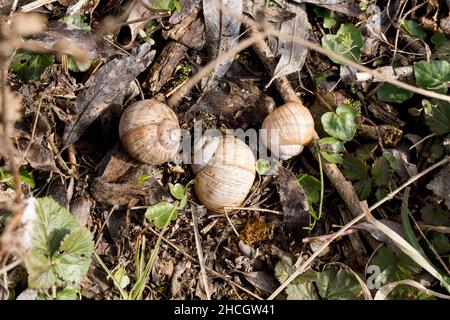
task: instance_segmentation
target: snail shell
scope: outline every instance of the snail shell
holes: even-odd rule
[[[129,155],[139,161],[147,164],[158,165],[169,161],[173,159],[179,149],[181,133],[177,117],[173,111],[166,105],[156,100],[144,100],[133,104],[123,112],[119,125],[119,136],[123,146]]]
[[[224,207],[240,207],[245,200],[253,184],[256,175],[255,168],[255,158],[250,148],[242,141],[234,137],[227,137],[221,139],[213,156],[200,172],[196,175],[194,189],[197,198],[210,210],[217,213],[224,213]]]
[[[305,145],[309,144],[314,137],[315,132],[314,127],[314,121],[311,114],[308,109],[298,102],[289,102],[276,109],[270,114],[266,118],[263,122],[262,129],[268,130],[261,135],[263,144],[277,156],[283,160],[286,160],[301,153]]]

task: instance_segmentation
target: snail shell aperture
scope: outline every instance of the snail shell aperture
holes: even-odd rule
[[[144,100],[133,104],[123,112],[119,125],[119,136],[123,146],[129,155],[139,161],[147,164],[158,165],[172,160],[178,151],[180,143],[181,133],[177,117],[173,111],[166,105],[156,100]]]

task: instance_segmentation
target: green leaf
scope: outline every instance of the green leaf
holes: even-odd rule
[[[340,154],[325,152],[320,152],[320,153],[327,162],[337,164],[342,164],[343,162],[343,156]]]
[[[88,71],[92,64],[92,60],[81,61],[77,60],[72,57],[69,56],[68,59],[68,69],[73,72],[84,72]]]
[[[35,187],[35,183],[33,173],[32,171],[28,171],[26,167],[22,166],[19,171],[19,178],[20,182],[25,184],[29,186],[32,189],[36,188]],[[5,183],[8,187],[13,188],[15,188],[14,178],[10,172],[6,171],[3,171],[0,167],[0,181],[1,183]]]
[[[431,114],[426,116],[425,121],[429,127],[431,131],[437,134],[442,135],[450,133],[450,103],[445,101],[437,100],[431,100],[432,108]]]
[[[60,277],[66,281],[71,281],[76,283],[80,283],[81,279],[88,271],[91,261],[91,257],[94,247],[93,238],[88,229],[79,229],[74,231],[65,237],[58,251],[53,258],[55,266],[55,270]]]
[[[334,19],[330,17],[326,17],[328,18],[324,18],[323,27],[329,29],[333,28],[336,24],[336,23],[335,19]]]
[[[353,300],[362,298],[362,290],[361,286],[355,277],[351,273],[344,269],[337,270],[333,269],[329,269],[319,273],[316,283],[319,293],[322,299],[329,300]]]
[[[256,170],[258,173],[258,174],[262,175],[266,174],[270,170],[272,166],[270,161],[266,159],[258,159],[258,160],[256,163]]]
[[[174,185],[170,183],[168,184],[169,186],[170,192],[172,196],[179,200],[183,199],[186,193],[186,189],[183,185],[178,183]]]
[[[379,276],[380,281],[381,285],[383,285],[400,280],[409,279],[413,278],[413,275],[420,272],[421,268],[410,258],[400,250],[395,252],[389,248],[381,248],[374,257],[371,261],[370,265],[375,265],[379,267],[381,272]]]
[[[401,24],[401,28],[409,34],[409,35],[424,39],[428,36],[427,35],[426,31],[415,21],[411,20],[403,20]]]
[[[435,45],[435,47],[439,47],[445,44],[447,41],[448,40],[445,34],[441,32],[438,32],[434,33],[430,40],[433,45]]]
[[[339,153],[343,151],[344,144],[338,139],[334,137],[326,137],[319,140],[319,144],[322,146],[322,150],[325,150],[334,153]]]
[[[444,60],[434,60],[430,62],[425,61],[421,61],[414,64],[414,72],[416,80],[416,83],[419,87],[432,89],[450,81],[450,63]]]
[[[321,119],[322,124],[325,131],[330,135],[334,137],[344,141],[348,141],[352,140],[354,135],[355,135],[358,123],[357,122],[357,113],[355,109],[351,106],[343,104],[337,107],[336,112],[328,112],[323,115]]]
[[[403,197],[401,208],[401,216],[402,228],[404,235],[405,239],[427,260],[428,260],[425,253],[419,243],[415,235],[409,219],[409,211],[408,206],[410,189],[408,186],[405,190]]]
[[[125,289],[130,283],[130,279],[127,275],[126,270],[123,268],[119,268],[114,274],[114,278],[118,284],[122,289]]]
[[[179,0],[157,0],[153,1],[153,8],[158,9],[175,10],[177,10],[177,12],[181,12],[181,6]]]
[[[377,92],[377,96],[378,100],[385,102],[396,103],[400,104],[411,98],[414,94],[413,92],[396,86],[389,83],[384,83],[382,88]]]
[[[55,63],[55,55],[51,54],[32,54],[26,51],[18,51],[12,60],[11,65],[12,70],[20,77],[22,81],[27,82],[38,79],[43,72],[51,65]]]
[[[450,242],[448,236],[444,234],[435,232],[433,238],[431,242],[434,248],[435,248],[439,255],[445,255],[450,253]]]
[[[286,292],[288,296],[287,299],[290,300],[319,300],[319,298],[316,292],[313,282],[305,282],[303,283],[289,284],[286,288]]]
[[[354,61],[358,61],[361,56],[361,49],[363,46],[363,38],[361,32],[358,28],[351,24],[342,24],[336,34],[337,35],[326,35],[322,37],[322,45],[323,47],[347,58]],[[336,63],[341,64],[340,62],[332,58],[329,58]]]
[[[78,292],[76,289],[70,288],[64,288],[64,289],[57,292],[56,296],[56,300],[77,300],[77,296]]]
[[[352,181],[360,180],[369,178],[368,173],[368,167],[366,163],[360,159],[352,155],[347,155],[344,157],[343,168],[343,172],[346,178]]]
[[[90,31],[92,30],[90,26],[87,22],[87,17],[83,15],[69,15],[59,19],[59,21],[86,31]]]
[[[373,182],[379,187],[384,187],[389,186],[389,185],[391,181],[391,170],[390,165],[387,159],[383,156],[378,158],[374,161],[372,168],[372,172]]]
[[[152,176],[147,174],[145,174],[141,176],[138,179],[138,184],[143,185],[150,181],[152,178]]]
[[[79,226],[75,219],[68,210],[62,207],[51,198],[41,198],[36,200],[36,208],[35,206],[36,219],[33,223],[30,235],[32,248],[27,254],[25,258],[25,264],[28,274],[28,284],[30,288],[41,289],[47,289],[54,285],[60,286],[69,281],[79,283],[82,276],[86,274],[91,261],[91,255],[93,251],[93,243],[92,236],[88,230]]]
[[[366,161],[372,159],[373,157],[374,150],[377,148],[377,143],[368,143],[363,145],[362,145],[356,149],[355,153],[357,157],[358,158],[364,161]]]
[[[297,179],[302,187],[303,187],[307,200],[311,203],[315,203],[319,202],[320,198],[321,184],[319,180],[312,176],[307,174],[299,174],[298,176],[297,174]]]
[[[147,208],[145,215],[147,219],[153,222],[157,228],[162,229],[169,225],[171,221],[177,219],[176,206],[170,203],[166,202],[161,202]]]
[[[372,180],[371,178],[367,178],[356,182],[353,184],[355,191],[360,199],[363,200],[365,200],[371,195],[372,191]]]

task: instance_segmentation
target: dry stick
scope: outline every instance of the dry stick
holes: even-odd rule
[[[58,0],[38,0],[28,4],[21,7],[20,11],[25,12],[29,12],[34,10],[40,7],[57,1]]]
[[[211,296],[208,283],[208,280],[205,267],[205,263],[203,253],[199,231],[198,224],[198,219],[196,209],[197,208],[193,207],[191,212],[192,212],[193,223],[194,229],[194,233],[198,259],[200,266],[202,279],[204,286],[205,291],[207,298],[207,300],[211,300]]]
[[[172,107],[176,106],[180,101],[194,86],[211,72],[222,60],[227,59],[234,56],[241,51],[251,46],[255,43],[259,41],[263,40],[268,36],[268,32],[260,32],[240,42],[239,45],[220,55],[211,61],[203,67],[191,78],[176,92],[173,95],[168,101],[168,105]]]
[[[224,280],[228,282],[232,285],[235,286],[244,292],[259,300],[263,300],[263,298],[262,298],[244,287],[243,287],[232,280],[227,276],[223,275],[218,272],[207,266],[205,266],[206,270],[211,273],[211,274]],[[176,251],[180,253],[186,257],[186,258],[195,263],[199,263],[199,261],[192,256],[190,255],[184,250],[180,247],[174,244],[163,236],[161,240],[170,246]],[[160,235],[161,234],[149,226],[148,229],[150,231],[155,235],[159,237]]]
[[[312,263],[315,258],[337,238],[345,233],[345,231],[364,218],[366,213],[365,212],[355,218],[346,225],[338,232],[328,241],[319,248],[314,254],[310,256],[308,260],[289,277],[268,299],[271,300],[275,298],[279,294],[297,277],[304,272],[307,267]],[[369,212],[374,210],[386,202],[390,200],[397,194],[405,188],[415,182],[419,179],[435,169],[446,164],[450,162],[450,156],[448,156],[436,164],[431,166],[422,172],[411,178],[397,189],[393,191],[388,195],[384,198],[377,202],[369,208]]]

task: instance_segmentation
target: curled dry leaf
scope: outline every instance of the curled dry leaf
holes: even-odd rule
[[[99,115],[115,101],[122,101],[131,82],[152,63],[156,51],[151,51],[151,45],[147,43],[132,52],[130,56],[122,58],[115,58],[98,70],[87,82],[84,89],[78,94],[76,102],[76,107],[78,114],[72,125],[67,125],[64,132],[64,149],[78,140],[86,131]]]
[[[217,57],[233,48],[237,46],[237,41],[241,24],[240,18],[243,12],[243,0],[216,0],[218,1],[203,0],[203,7],[205,22],[207,42],[209,45],[209,49],[212,57]],[[211,75],[211,78],[220,78],[224,76],[230,67],[233,61],[233,57],[226,60],[222,59],[215,69],[214,75]],[[229,14],[227,11],[233,12],[233,15]]]
[[[281,56],[276,67],[272,78],[269,84],[275,79],[301,70],[305,62],[308,51],[308,49],[292,41],[292,37],[299,37],[305,39],[307,36],[311,27],[306,12],[305,4],[291,3],[285,2],[284,5],[288,10],[295,14],[295,17],[282,23],[280,29],[281,34],[279,38],[276,53]]]
[[[153,7],[156,1],[154,0],[134,0],[131,4],[125,14],[124,21],[123,23],[126,24],[120,30],[117,37],[117,41],[123,45],[127,48],[131,46],[139,33],[145,26],[147,24],[152,20],[170,15],[170,10],[154,11],[150,11],[147,9]]]
[[[92,205],[93,204],[88,198],[84,197],[80,197],[75,200],[70,207],[70,211],[74,216],[78,223],[83,227],[87,225],[87,221],[89,216]]]
[[[299,232],[302,237],[307,233],[302,227],[309,227],[309,220],[310,216],[309,207],[304,191],[292,172],[285,168],[281,167],[279,168],[280,180],[280,199],[284,214],[284,221],[288,227],[297,232]]]

